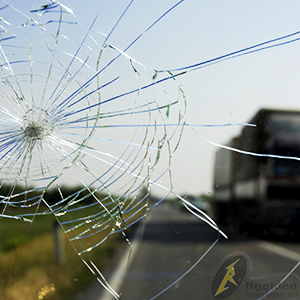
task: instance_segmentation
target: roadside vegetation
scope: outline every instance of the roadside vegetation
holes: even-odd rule
[[[19,220],[4,218],[0,218],[0,291],[1,299],[10,300],[34,300],[38,299],[53,300],[60,300],[73,299],[77,293],[85,288],[95,280],[95,277],[83,263],[64,234],[61,234],[62,259],[60,263],[55,260],[54,225],[56,220],[52,214],[46,215],[36,215],[32,224]],[[110,260],[115,251],[120,245],[124,243],[120,234],[115,234],[98,247],[89,253],[89,259],[101,270]],[[17,215],[24,212],[21,208],[15,207],[8,207],[5,212],[6,214]],[[104,232],[91,237],[88,242],[95,244],[104,237],[108,233]],[[87,213],[92,214],[96,213],[99,207],[92,206]],[[55,201],[57,195],[53,195],[49,194],[45,196]],[[34,212],[34,209],[26,208],[27,213]],[[138,219],[142,212],[133,217]],[[76,212],[71,216],[76,219]],[[41,205],[40,210],[47,209]],[[73,189],[68,191],[72,193]],[[89,202],[88,198],[85,202]]]
[[[55,220],[53,216],[48,215],[46,216],[37,216],[32,225],[21,221],[2,219],[0,222],[0,241],[1,245],[0,249],[0,291],[1,299],[14,300],[25,300],[47,299],[60,300],[71,299],[76,293],[84,288],[95,279],[80,259],[65,236],[66,235],[62,235],[63,250],[63,260],[59,265],[55,260],[53,228]],[[118,246],[120,240],[115,240],[109,239],[103,245],[90,253],[91,260],[101,269],[107,263]]]

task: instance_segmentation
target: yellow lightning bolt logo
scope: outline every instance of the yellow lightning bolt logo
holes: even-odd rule
[[[228,270],[225,275],[215,295],[216,296],[229,288],[230,287],[226,287],[227,282],[229,281],[235,285],[237,286],[237,283],[234,281],[233,276],[236,274],[234,269],[234,265],[240,260],[240,258],[227,267],[225,268]]]

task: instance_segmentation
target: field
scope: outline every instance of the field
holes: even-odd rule
[[[55,222],[53,215],[47,215],[45,216],[37,216],[32,224],[26,222],[4,218],[0,219],[0,291],[1,299],[10,300],[21,300],[46,299],[60,300],[73,299],[75,294],[92,282],[95,278],[82,262],[63,233],[61,235],[61,239],[63,251],[62,262],[60,263],[55,262],[54,240],[53,229]],[[120,235],[117,235],[115,240],[109,239],[99,247],[90,252],[90,257],[100,270],[107,263],[114,252],[117,248],[120,240]]]

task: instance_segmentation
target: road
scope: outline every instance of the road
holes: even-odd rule
[[[258,299],[268,292],[289,274],[291,270],[296,269],[272,292],[264,299],[300,299],[300,266],[294,268],[300,260],[300,243],[292,242],[264,241],[254,237],[249,237],[235,233],[230,233],[228,229],[224,228],[229,237],[228,241],[221,237],[212,249],[204,255],[211,246],[218,238],[218,233],[201,221],[197,219],[189,213],[164,203],[152,210],[147,219],[147,224],[142,238],[136,242],[128,264],[128,254],[123,254],[123,263],[119,263],[119,267],[114,266],[113,277],[109,278],[113,281],[113,286],[121,295],[121,299],[128,300],[156,299],[163,300],[202,299],[208,300],[212,299],[247,299],[251,300]],[[97,300],[103,300],[113,299],[105,292],[100,295],[95,287],[90,289],[89,294],[93,294]],[[226,274],[228,275],[223,287],[223,291],[216,297],[216,290],[211,291],[215,276],[215,286],[219,287]],[[232,257],[234,261],[238,261],[233,272],[229,272],[226,264]],[[176,281],[198,261],[198,263],[185,277],[178,281]],[[245,267],[238,267],[242,260],[246,262]],[[245,273],[244,278],[239,278],[243,268]],[[84,294],[81,299],[92,299]]]

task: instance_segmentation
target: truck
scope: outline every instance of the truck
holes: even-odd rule
[[[287,233],[294,233],[300,224],[300,111],[267,109],[260,109],[249,122],[256,126],[244,126],[239,136],[233,138],[223,147],[216,152],[213,186],[213,204],[216,220],[221,224],[230,224],[236,227],[241,231],[257,229],[255,230],[286,234]]]

